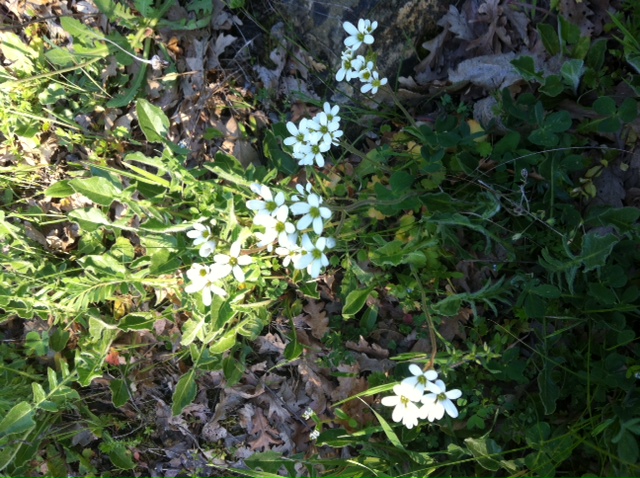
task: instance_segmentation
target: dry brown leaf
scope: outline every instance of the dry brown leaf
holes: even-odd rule
[[[559,12],[561,15],[571,23],[579,27],[581,32],[581,36],[590,38],[594,31],[594,25],[589,18],[593,16],[594,12],[588,7],[586,1],[566,0],[561,0],[558,6]]]
[[[450,341],[457,337],[465,341],[467,337],[464,326],[473,314],[472,308],[463,308],[457,315],[448,317],[446,316],[442,317],[442,321],[438,329],[439,332],[445,340]]]
[[[314,337],[321,340],[327,332],[329,320],[327,314],[324,310],[324,303],[319,301],[309,300],[303,309],[309,315],[303,316],[303,320],[308,324],[311,329],[311,332]]]
[[[370,345],[364,338],[363,336],[360,336],[358,344],[352,341],[348,341],[345,343],[345,347],[352,350],[359,352],[365,353],[370,356],[382,359],[388,358],[389,354],[389,351],[374,343]]]
[[[301,361],[298,366],[298,371],[300,374],[305,385],[305,391],[312,400],[310,407],[318,413],[324,413],[327,403],[327,394],[330,394],[334,386],[326,379],[314,371],[309,364],[304,361]]]

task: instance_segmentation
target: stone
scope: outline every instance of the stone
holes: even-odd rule
[[[377,69],[383,77],[387,77],[392,87],[399,75],[405,76],[413,74],[413,68],[418,60],[415,56],[416,50],[424,41],[437,33],[437,21],[447,10],[448,4],[439,0],[335,0],[330,2],[307,0],[281,0],[272,4],[282,18],[294,23],[294,32],[299,32],[298,42],[308,50],[315,60],[327,63],[333,72],[338,71],[340,64],[340,54],[345,48],[343,42],[347,35],[342,26],[346,20],[356,25],[359,18],[365,18],[378,22],[378,27],[374,33],[375,41],[371,46],[378,56]]]

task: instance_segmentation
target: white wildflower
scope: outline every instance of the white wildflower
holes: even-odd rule
[[[433,370],[423,371],[419,366],[415,364],[411,364],[409,367],[409,371],[413,375],[404,379],[401,383],[409,385],[417,389],[422,393],[423,393],[427,386],[427,383],[430,383],[437,379],[438,374]]]
[[[357,27],[348,21],[343,24],[344,29],[349,35],[344,41],[345,46],[354,50],[356,50],[363,44],[371,44],[375,41],[372,32],[377,28],[378,24],[377,21],[371,22],[370,20],[360,19]]]
[[[381,403],[385,406],[395,407],[392,413],[392,421],[397,422],[401,422],[409,429],[417,426],[420,415],[419,409],[416,403],[420,401],[422,393],[412,386],[404,384],[398,384],[393,387],[394,396],[389,396],[382,398]]]
[[[194,239],[193,246],[200,246],[199,251],[199,255],[202,257],[207,257],[214,252],[217,245],[215,241],[211,239],[212,236],[210,227],[200,223],[196,223],[193,227],[194,229],[187,232],[187,236],[192,239]]]
[[[214,259],[215,263],[211,266],[212,270],[220,270],[220,273],[227,271],[223,277],[227,276],[232,271],[235,278],[238,282],[245,282],[245,276],[241,266],[245,266],[253,262],[251,257],[247,255],[240,255],[241,251],[241,245],[238,240],[231,245],[229,255],[221,254],[215,254]]]
[[[327,208],[321,206],[323,199],[314,193],[309,193],[305,199],[306,201],[297,202],[290,206],[291,212],[295,215],[303,215],[296,224],[297,230],[304,230],[311,224],[315,233],[319,235],[322,234],[324,227],[324,220],[330,219],[332,215],[331,211]]]
[[[202,299],[205,306],[210,306],[212,301],[212,295],[218,295],[223,297],[227,295],[226,291],[217,285],[216,282],[222,277],[219,277],[219,270],[214,270],[207,265],[193,264],[186,274],[191,282],[185,289],[186,293],[202,292]]]
[[[458,418],[458,410],[452,401],[458,398],[463,394],[459,389],[453,389],[447,392],[445,383],[441,380],[436,380],[436,383],[427,382],[425,387],[430,393],[425,394],[420,401],[424,404],[420,409],[420,418],[425,418],[432,422],[435,420],[439,420],[443,417],[445,412],[453,418]]]
[[[318,277],[323,267],[327,267],[329,263],[328,259],[324,252],[327,241],[325,237],[319,237],[314,245],[307,233],[302,236],[302,252],[292,258],[294,268],[299,269],[306,269],[310,276],[314,278]]]
[[[265,214],[275,216],[281,208],[286,208],[285,201],[285,196],[283,192],[278,192],[274,197],[271,191],[266,185],[255,184],[251,186],[252,191],[261,196],[264,200],[249,200],[245,203],[249,209],[256,211],[258,215]]]

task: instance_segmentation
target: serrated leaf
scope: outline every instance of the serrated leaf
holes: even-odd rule
[[[611,253],[613,248],[620,240],[612,234],[601,236],[594,232],[588,232],[583,238],[582,251],[580,258],[584,265],[584,271],[587,272],[595,269],[604,265],[607,259]]]
[[[129,390],[124,380],[115,379],[110,382],[110,387],[112,394],[112,402],[115,407],[119,408],[125,405],[128,401],[130,397]]]
[[[466,438],[464,441],[468,449],[480,465],[486,469],[492,471],[497,471],[500,467],[500,463],[497,458],[500,458],[502,451],[495,441],[489,438],[482,437],[480,438]],[[491,455],[497,455],[496,459]]]
[[[0,423],[0,438],[10,435],[20,433],[24,433],[34,428],[36,424],[34,420],[35,411],[30,403],[23,401],[13,406],[6,414]]]

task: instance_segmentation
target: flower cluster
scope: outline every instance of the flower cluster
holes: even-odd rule
[[[387,78],[380,78],[379,72],[375,68],[374,61],[362,55],[358,55],[357,51],[363,44],[370,45],[374,42],[373,32],[378,26],[377,22],[364,19],[359,19],[357,27],[349,22],[344,22],[343,27],[349,35],[344,41],[346,48],[341,55],[341,66],[336,75],[336,81],[349,81],[355,78],[359,79],[362,84],[359,90],[363,93],[367,93],[376,94],[379,88],[387,83]]]
[[[317,114],[311,119],[303,118],[297,126],[292,122],[288,122],[286,126],[291,136],[284,140],[284,144],[292,148],[292,157],[298,160],[298,164],[302,166],[306,166],[315,164],[319,167],[323,167],[325,163],[323,154],[330,150],[332,145],[337,145],[340,137],[344,134],[340,127],[339,106],[332,106],[326,101],[323,106],[323,110]]]
[[[412,364],[408,368],[412,376],[405,378],[401,383],[394,386],[393,391],[396,395],[382,398],[381,403],[386,406],[394,407],[391,418],[395,422],[402,422],[409,430],[417,425],[419,419],[427,419],[431,422],[442,419],[445,413],[454,418],[458,417],[458,411],[452,400],[458,399],[463,394],[457,389],[447,390],[445,383],[441,380],[437,379],[438,375],[434,370],[423,371],[419,366]]]
[[[245,275],[242,268],[254,262],[249,255],[242,255],[241,241],[236,241],[230,245],[228,254],[217,253],[213,257],[213,263],[209,265],[194,263],[186,273],[190,283],[184,290],[188,293],[201,292],[203,302],[207,307],[212,303],[212,295],[226,296],[227,292],[222,287],[222,280],[231,275],[240,283],[245,282]],[[199,246],[199,255],[204,258],[211,256],[216,251],[217,243],[213,238],[210,226],[198,222],[191,231],[187,232],[187,236],[193,240],[193,246]]]
[[[312,191],[311,183],[307,183],[305,187],[297,185],[297,192],[287,201],[283,192],[278,192],[275,196],[267,186],[255,184],[251,187],[252,191],[262,198],[247,201],[247,207],[256,213],[253,221],[254,225],[264,228],[264,232],[255,233],[260,240],[257,247],[266,247],[268,251],[273,251],[282,258],[285,267],[292,263],[294,268],[299,270],[306,269],[310,276],[316,279],[329,263],[325,251],[335,246],[335,240],[322,236],[325,223],[332,215],[331,211],[323,205],[323,199]]]
[[[256,246],[278,255],[286,268],[290,265],[299,270],[305,269],[311,277],[317,278],[329,262],[325,252],[335,246],[335,239],[322,236],[326,221],[332,217],[332,211],[323,205],[323,199],[312,190],[312,186],[309,182],[305,187],[297,184],[297,192],[288,199],[282,191],[278,192],[274,195],[269,187],[259,184],[252,185],[251,189],[260,199],[251,199],[246,202],[247,207],[254,212],[253,225],[263,230],[254,234],[258,241]],[[198,222],[186,235],[193,240],[193,245],[199,247],[199,255],[205,259],[213,254],[213,263],[208,265],[195,263],[185,274],[191,283],[185,287],[185,292],[192,293],[201,292],[204,305],[209,306],[215,294],[224,297],[228,294],[223,287],[223,279],[232,276],[240,284],[246,280],[244,268],[253,262],[253,258],[242,251],[242,242],[238,239],[230,245],[228,254],[215,253],[218,243],[213,238],[211,226]]]

